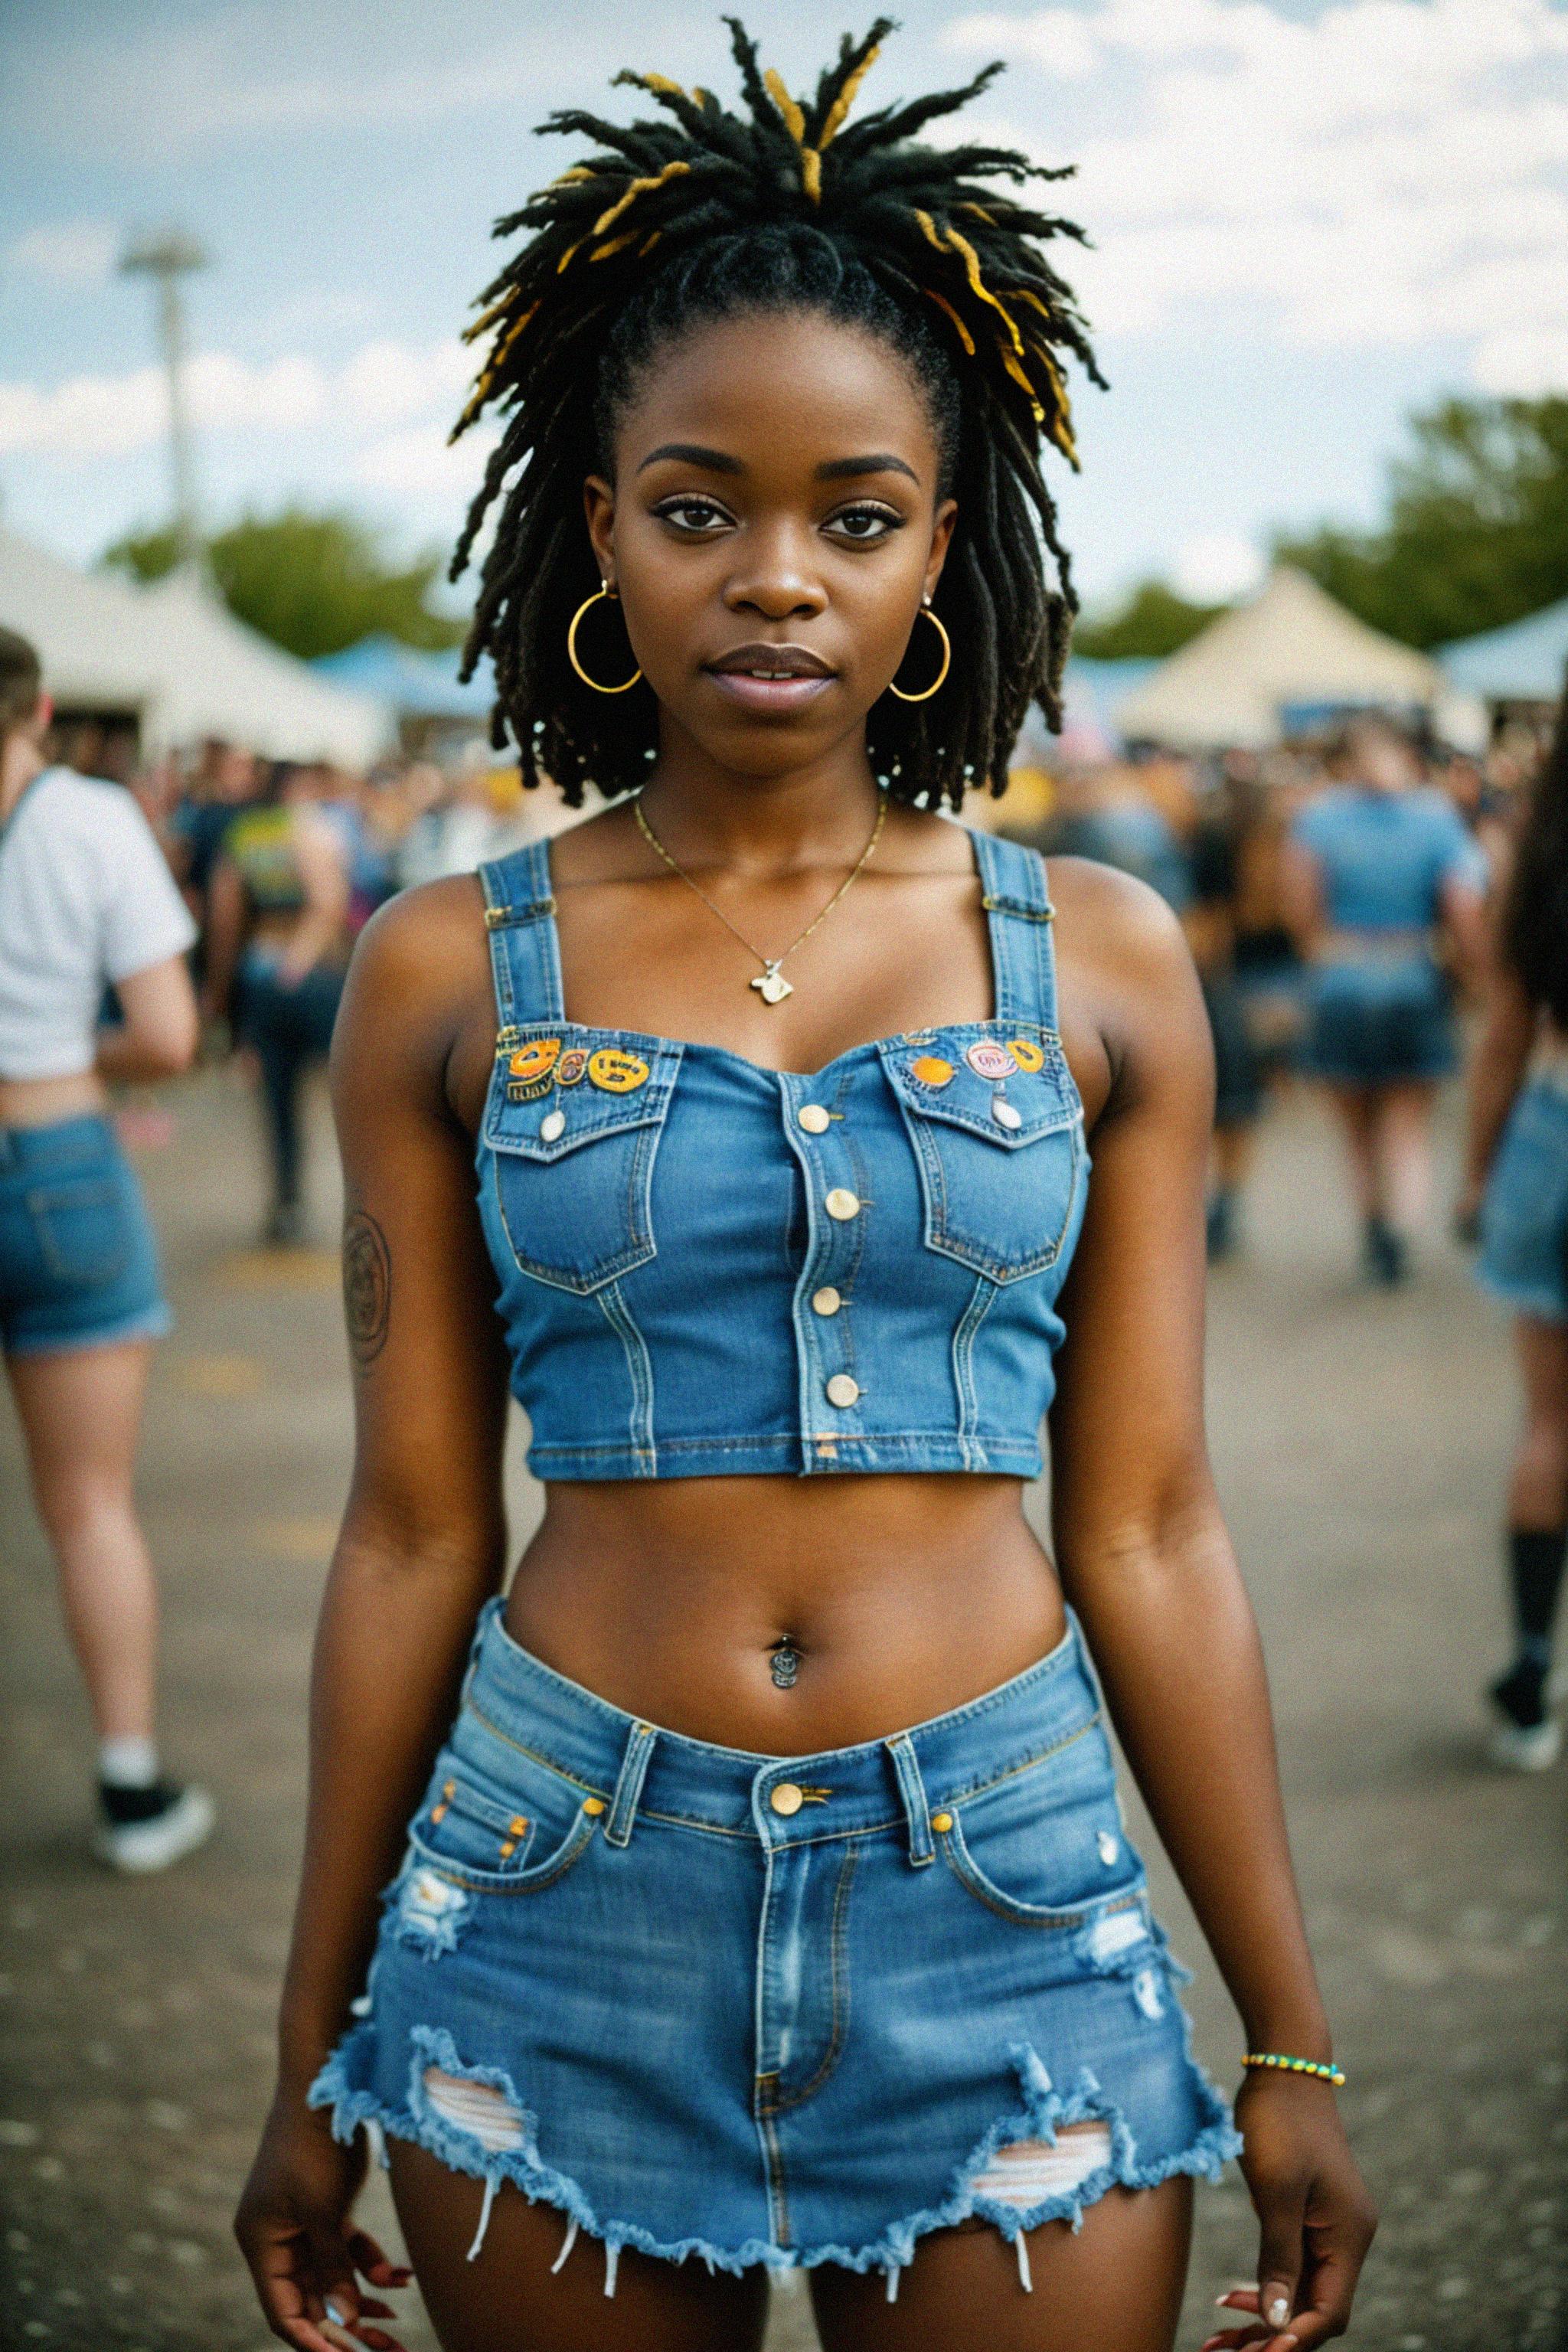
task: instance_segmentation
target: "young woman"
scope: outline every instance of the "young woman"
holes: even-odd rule
[[[1472,1072],[1467,1177],[1459,1211],[1462,1230],[1480,1223],[1482,1282],[1514,1310],[1526,1421],[1511,1471],[1507,1542],[1517,1648],[1515,1660],[1489,1693],[1495,1717],[1491,1752],[1498,1762],[1518,1769],[1547,1769],[1561,1753],[1561,1727],[1549,1708],[1553,1636],[1568,1541],[1568,700],[1565,695],[1552,747],[1537,782],[1501,911],[1500,950],[1490,982],[1488,1022]]]
[[[235,1034],[256,1055],[271,1160],[273,1197],[262,1234],[268,1244],[291,1245],[306,1238],[300,1106],[305,1073],[327,1055],[344,980],[351,895],[349,858],[341,835],[318,805],[317,793],[331,779],[321,769],[279,769],[266,795],[231,823],[212,875],[206,993],[208,1011],[216,1016],[232,1007]]]
[[[1291,1882],[1258,1640],[1205,1468],[1199,1386],[1210,1059],[1201,998],[1173,918],[1143,887],[1072,860],[1057,869],[936,813],[995,777],[1030,697],[1054,714],[1068,620],[1037,439],[1068,440],[1057,356],[1083,341],[1008,154],[911,143],[967,92],[845,121],[881,25],[798,102],[735,31],[747,112],[640,76],[668,118],[625,129],[572,113],[598,150],[508,223],[531,237],[488,297],[496,343],[476,399],[510,411],[465,545],[505,484],[470,650],[490,650],[524,772],[620,801],[563,838],[395,901],[361,943],[334,1050],[361,1449],[316,1653],[313,1795],[275,2101],[237,2226],[274,2331],[304,2352],[379,2343],[391,2266],[348,2217],[375,2125],[425,2299],[448,2352],[735,2352],[761,2342],[770,2271],[805,2267],[825,2347],[1168,2347],[1183,2289],[1192,2184],[1242,2145],[1189,2053],[1176,1978],[1118,1811],[1100,1685],[1240,2007],[1253,2059],[1238,2108],[1262,2228],[1260,2278],[1225,2342],[1314,2346],[1342,2330],[1372,2220],[1334,2106],[1328,2034]],[[509,1356],[547,1507],[506,1595],[499,1462]],[[1020,1508],[1052,1391],[1058,1576]]]
[[[1444,934],[1468,971],[1482,968],[1485,864],[1451,803],[1437,790],[1422,788],[1414,752],[1399,730],[1387,720],[1366,717],[1348,727],[1338,762],[1342,781],[1307,804],[1295,821],[1291,894],[1295,929],[1312,961],[1311,1017],[1303,1066],[1325,1084],[1346,1138],[1355,1203],[1363,1223],[1365,1269],[1373,1282],[1394,1288],[1408,1276],[1410,1244],[1425,1214],[1430,1181],[1430,1124],[1436,1083],[1458,1066],[1450,985],[1436,951]]]
[[[24,1434],[35,1498],[58,1562],[66,1620],[84,1677],[99,1743],[98,1853],[124,1871],[161,1870],[202,1843],[213,1825],[210,1799],[163,1778],[155,1739],[157,1586],[133,1498],[134,1466],[153,1340],[168,1328],[154,1240],[135,1178],[105,1113],[105,1080],[170,1076],[188,1066],[196,1045],[195,1003],[184,960],[195,929],[145,820],[125,788],[46,764],[41,747],[51,717],[32,646],[0,629],[0,1343]],[[116,989],[123,1023],[105,1031],[97,1025],[107,983]]]

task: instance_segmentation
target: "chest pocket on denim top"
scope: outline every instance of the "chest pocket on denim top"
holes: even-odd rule
[[[520,1269],[544,1282],[578,1294],[595,1291],[657,1255],[650,1213],[654,1161],[680,1059],[680,1049],[609,1031],[573,1031],[541,1024],[511,1034],[499,1052],[481,1139],[494,1154],[494,1182],[500,1218]],[[561,1048],[539,1075],[511,1076],[515,1067],[531,1074],[553,1045]]]
[[[880,1050],[885,1071],[899,1102],[921,1171],[926,1245],[1004,1285],[1050,1267],[1061,1251],[1085,1165],[1081,1104],[1060,1047],[1053,1039],[1026,1035],[1023,1041],[1037,1068],[1016,1067],[1000,1082],[980,1075],[963,1056],[972,1045],[1005,1043],[1008,1033],[993,1030],[940,1034],[932,1045],[885,1045]],[[934,1086],[917,1074],[922,1062],[952,1074]]]

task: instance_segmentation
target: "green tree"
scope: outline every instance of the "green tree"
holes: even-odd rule
[[[337,652],[371,634],[387,634],[416,647],[438,650],[461,641],[466,624],[430,608],[429,596],[441,564],[437,553],[426,553],[401,568],[386,558],[379,534],[350,513],[314,514],[290,507],[271,517],[247,516],[206,541],[206,555],[215,583],[235,615],[289,651],[307,659]],[[102,562],[144,581],[159,578],[173,569],[178,556],[172,530],[127,537],[107,550]]]
[[[1371,624],[1420,648],[1508,624],[1568,595],[1568,397],[1537,400],[1450,400],[1412,419],[1413,449],[1391,467],[1389,520],[1381,530],[1363,533],[1328,524],[1305,537],[1278,541],[1277,554],[1310,572],[1328,592]]]
[[[1081,620],[1074,629],[1073,650],[1094,658],[1163,657],[1179,649],[1228,607],[1190,603],[1160,580],[1147,580],[1131,591],[1118,609],[1101,618]]]

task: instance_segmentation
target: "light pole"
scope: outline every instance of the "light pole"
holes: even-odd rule
[[[209,255],[191,236],[171,228],[132,240],[121,258],[121,273],[148,277],[156,289],[158,337],[167,376],[172,499],[172,525],[180,564],[199,562],[200,552],[193,442],[184,394],[185,331],[180,279],[209,264]]]

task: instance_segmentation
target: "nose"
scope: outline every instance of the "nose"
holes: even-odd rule
[[[768,530],[747,533],[744,541],[745,558],[732,574],[723,593],[727,609],[738,613],[751,613],[773,622],[820,614],[828,601],[819,578],[816,575],[799,535],[785,526]]]

